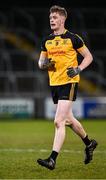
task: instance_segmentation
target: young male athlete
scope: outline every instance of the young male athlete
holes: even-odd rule
[[[80,122],[75,118],[72,112],[72,102],[76,100],[76,98],[78,87],[78,83],[80,79],[79,75],[82,70],[89,66],[93,59],[92,55],[89,50],[84,43],[84,41],[76,34],[69,32],[65,27],[65,21],[67,17],[67,13],[65,8],[55,5],[50,8],[50,26],[53,33],[51,34],[42,41],[42,47],[40,57],[38,62],[40,69],[48,70],[49,80],[53,101],[57,106],[54,122],[55,126],[55,133],[53,147],[52,151],[49,157],[45,159],[38,159],[37,161],[40,165],[52,170],[54,169],[56,164],[56,160],[64,141],[65,137],[65,125],[68,124],[76,134],[80,136],[85,145],[85,156],[84,163],[87,164],[92,160],[93,156],[93,152],[97,145],[97,141],[93,139],[91,140],[88,136]],[[83,58],[82,62],[78,66],[77,53],[81,54]]]

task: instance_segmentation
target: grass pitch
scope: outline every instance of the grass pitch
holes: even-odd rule
[[[14,120],[10,121],[0,121],[0,179],[106,179],[106,171],[105,173],[106,167],[106,120],[85,120],[81,121],[84,127],[91,138],[95,138],[99,144],[96,149],[94,153],[94,157],[92,162],[88,165],[84,165],[83,160],[84,162],[84,149],[85,147],[81,140],[71,129],[67,127],[66,134],[66,138],[63,146],[57,160],[56,169],[51,171],[38,165],[35,161],[39,158],[47,158],[50,153],[52,149],[52,145],[54,134],[54,126],[53,121],[39,120]]]

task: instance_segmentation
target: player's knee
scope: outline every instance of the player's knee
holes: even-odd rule
[[[58,121],[54,121],[54,124],[56,128],[59,128],[60,124]]]
[[[61,119],[56,119],[54,122],[56,128],[58,128],[62,126],[65,126],[65,122]]]

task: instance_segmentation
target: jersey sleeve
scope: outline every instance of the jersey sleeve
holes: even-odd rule
[[[85,45],[83,40],[79,35],[75,34],[74,36],[73,43],[73,48],[76,50],[84,46]]]
[[[47,51],[47,48],[46,50],[45,44],[46,40],[44,38],[41,43],[41,51]]]

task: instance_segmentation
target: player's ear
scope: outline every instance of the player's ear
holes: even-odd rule
[[[61,16],[61,22],[64,26],[66,18],[63,16]]]

